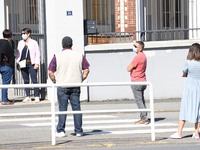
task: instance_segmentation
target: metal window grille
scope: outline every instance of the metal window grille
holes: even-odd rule
[[[46,83],[47,79],[47,65],[46,34],[45,4],[45,0],[6,0],[5,2],[6,16],[6,27],[12,30],[13,34],[14,47],[16,52],[18,42],[22,39],[21,36],[21,30],[24,28],[28,28],[32,29],[31,38],[37,41],[39,45],[40,48],[41,58],[40,66],[38,72],[38,82],[41,83]],[[15,71],[15,80],[14,78],[15,83],[19,84],[23,84],[23,80],[22,77],[21,72],[18,72],[16,68]],[[15,89],[15,94],[20,96],[25,95],[25,94],[24,90],[20,89]],[[41,98],[44,99],[46,94],[46,89],[42,88],[41,90],[40,88]],[[33,94],[33,90],[31,90],[31,94]],[[30,78],[30,82],[31,84],[31,80]]]
[[[193,39],[197,38],[200,31],[200,26],[197,15],[199,13],[198,6],[200,6],[200,1],[196,0],[84,0],[84,19],[89,20],[96,20],[96,32],[91,34],[86,34],[86,44],[92,44],[115,43],[123,43],[132,42],[136,40],[149,41],[177,40],[186,39]]]

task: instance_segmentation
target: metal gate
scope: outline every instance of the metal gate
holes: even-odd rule
[[[14,47],[16,52],[18,42],[22,39],[21,36],[21,30],[24,28],[30,28],[32,31],[31,38],[37,41],[39,45],[40,48],[41,58],[40,66],[38,72],[38,82],[41,83],[46,83],[47,79],[47,59],[46,32],[46,28],[45,7],[45,0],[4,0],[6,13],[5,12],[6,24],[6,28],[11,29],[13,33],[13,37],[12,38],[14,42]],[[23,84],[23,80],[20,72],[15,68],[14,80],[14,83],[19,84]],[[25,91],[21,89],[15,89],[15,95],[19,95],[20,96],[25,95]],[[40,92],[41,99],[45,99],[46,93],[46,89],[41,87]],[[31,95],[33,94],[33,90],[31,90]]]

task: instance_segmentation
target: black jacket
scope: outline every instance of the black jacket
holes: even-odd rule
[[[0,39],[0,67],[4,66],[8,66],[12,68],[14,68],[15,58],[14,54],[14,50],[8,40]],[[4,55],[8,58],[8,61],[3,61]]]

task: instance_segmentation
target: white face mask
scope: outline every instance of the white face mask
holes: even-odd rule
[[[137,53],[137,48],[133,47],[133,52]]]
[[[25,34],[22,34],[22,39],[25,40],[29,37]]]

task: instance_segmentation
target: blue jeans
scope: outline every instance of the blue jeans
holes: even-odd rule
[[[79,111],[81,110],[80,105],[80,87],[72,88],[59,88],[58,86],[57,91],[57,95],[59,107],[59,111],[67,111],[68,103],[68,99],[70,100],[71,106],[73,111]],[[75,114],[73,115],[74,119],[74,131],[76,134],[80,133],[80,135],[83,131],[82,126],[82,114]],[[65,124],[67,115],[58,115],[59,119],[57,127],[57,132],[64,132],[65,134]]]
[[[0,69],[0,72],[2,76],[2,80],[3,84],[10,84],[11,79],[13,74],[13,69],[10,67],[6,66],[2,66]],[[2,89],[2,101],[7,101],[8,100],[7,93],[8,89],[6,88],[7,89]]]
[[[34,65],[33,65],[30,63],[25,64],[27,65],[26,68],[22,68],[21,71],[24,81],[24,84],[29,84],[29,73],[31,77],[31,82],[32,80],[33,84],[37,84],[38,83],[37,80],[37,70],[34,69]],[[39,97],[39,88],[34,88],[34,95],[35,97]],[[30,96],[30,88],[25,88],[26,94],[26,96]]]

